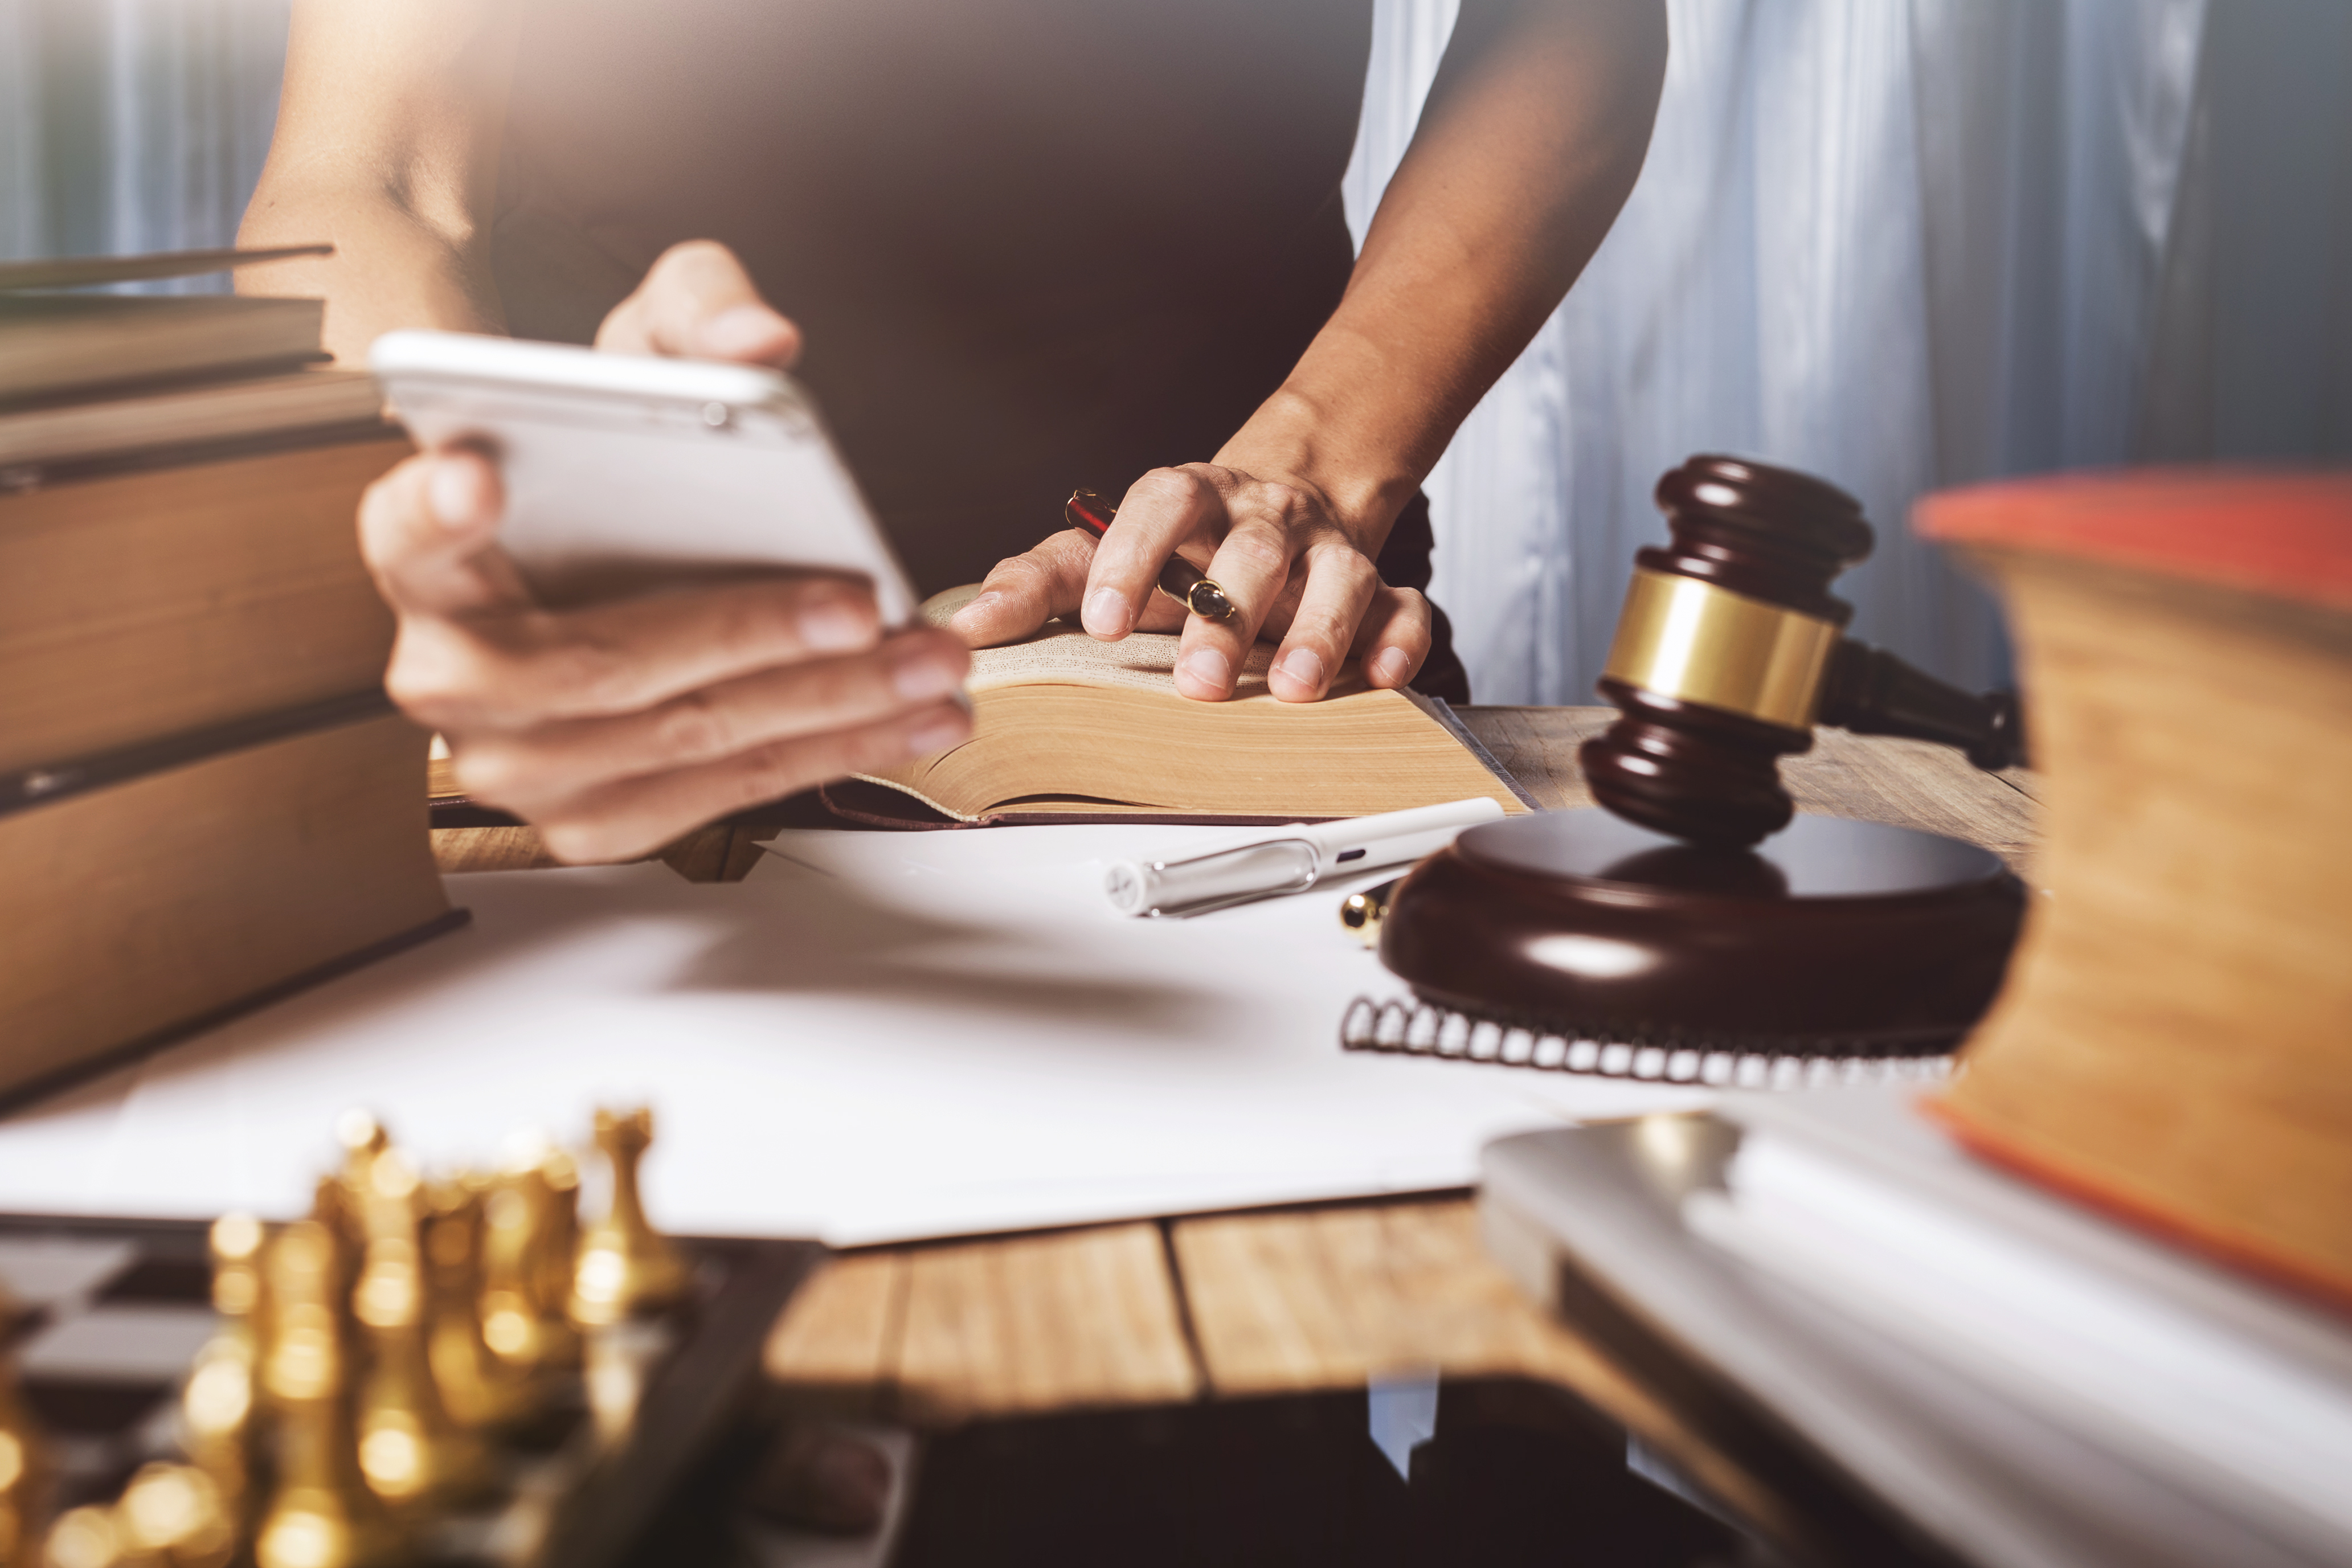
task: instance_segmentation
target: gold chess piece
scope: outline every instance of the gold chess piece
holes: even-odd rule
[[[426,1184],[423,1241],[427,1357],[446,1410],[461,1427],[476,1431],[507,1428],[530,1419],[535,1391],[498,1359],[485,1341],[480,1311],[482,1249],[486,1182],[477,1176]]]
[[[129,1552],[115,1511],[102,1505],[84,1505],[70,1510],[59,1516],[48,1531],[43,1553],[44,1568],[123,1568]]]
[[[115,1527],[127,1560],[159,1568],[226,1568],[237,1547],[237,1522],[231,1505],[204,1469],[188,1464],[150,1463],[135,1475],[113,1510]]]
[[[277,1482],[254,1546],[256,1568],[367,1568],[392,1561],[398,1545],[387,1518],[360,1473],[351,1398],[352,1357],[339,1308],[349,1287],[347,1261],[329,1224],[312,1218],[290,1224],[266,1246],[264,1269],[270,1312],[260,1378],[277,1424]]]
[[[392,1146],[389,1132],[373,1113],[355,1107],[342,1112],[335,1123],[335,1136],[344,1151],[343,1182],[355,1192],[364,1188],[369,1178],[369,1169],[375,1156],[387,1151]]]
[[[604,1326],[677,1304],[685,1299],[690,1281],[688,1270],[673,1248],[651,1228],[645,1214],[639,1189],[639,1166],[654,1134],[651,1109],[643,1107],[625,1114],[599,1109],[594,1119],[594,1141],[609,1166],[611,1178],[610,1202],[606,1213],[589,1228],[580,1249],[573,1286],[572,1315],[584,1326]]]
[[[357,1406],[357,1452],[361,1473],[374,1494],[394,1508],[477,1499],[496,1486],[496,1472],[483,1444],[451,1417],[430,1364],[418,1178],[409,1162],[385,1148],[369,1159],[359,1207],[370,1233],[351,1304],[371,1352]]]
[[[212,1297],[222,1325],[195,1358],[181,1396],[184,1448],[236,1516],[247,1517],[257,1445],[258,1370],[263,1291],[260,1259],[266,1233],[260,1222],[250,1214],[234,1213],[216,1220],[207,1235],[213,1270]]]
[[[13,1360],[0,1354],[0,1564],[30,1562],[33,1544],[41,1540],[47,1528],[55,1479],[45,1435],[18,1393]],[[13,1303],[0,1292],[0,1322],[14,1317]]]
[[[568,1158],[536,1138],[519,1141],[504,1170],[492,1179],[484,1201],[482,1324],[484,1341],[500,1362],[521,1376],[543,1382],[576,1373],[581,1364],[581,1337],[567,1313],[571,1265],[577,1248],[576,1176]]]
[[[579,1211],[580,1171],[572,1155],[551,1143],[543,1143],[538,1165],[551,1194],[550,1219],[537,1260],[539,1300],[550,1310],[568,1319],[581,1239]]]

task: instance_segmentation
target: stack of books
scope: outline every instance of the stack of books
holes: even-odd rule
[[[165,1039],[455,922],[432,863],[423,788],[426,737],[393,712],[380,686],[394,629],[360,559],[353,523],[362,491],[408,451],[366,376],[323,366],[320,301],[221,296],[137,297],[89,292],[94,284],[221,269],[238,258],[214,254],[0,266],[0,920],[11,950],[0,971],[0,1097],[19,1098],[107,1059]]]
[[[2352,1443],[2352,1331],[2317,1302],[2263,1286],[1971,1159],[1895,1089],[1852,1090],[1769,1103],[1744,1095],[1717,1113],[1744,1132],[1719,1189],[1703,1188],[1684,1199],[1684,1227],[1770,1278],[1821,1315],[1897,1345],[1927,1375],[1904,1386],[1908,1419],[1952,1448],[2034,1447],[2036,1481],[2069,1504],[2055,1510],[2017,1480],[1979,1497],[1947,1496],[1982,1526],[2004,1512],[2020,1536],[2000,1551],[2086,1563],[2165,1560],[2129,1531],[2160,1516],[2194,1561],[2342,1563],[2352,1551],[2352,1492],[2342,1482]],[[1936,1368],[1966,1395],[1932,1392]],[[2031,1552],[2020,1542],[2047,1532]]]

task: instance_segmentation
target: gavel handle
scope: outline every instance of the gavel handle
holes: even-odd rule
[[[1848,638],[1835,645],[1824,679],[1816,721],[1860,733],[1919,738],[1959,747],[1980,769],[1994,770],[2023,763],[2027,757],[2022,713],[2015,694],[2000,691],[1974,695],[1927,675],[1891,654]]]

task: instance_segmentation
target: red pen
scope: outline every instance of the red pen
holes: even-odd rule
[[[1179,556],[1171,556],[1157,576],[1159,589],[1186,606],[1194,614],[1214,621],[1231,620],[1238,610],[1220,586]],[[1073,527],[1082,527],[1102,538],[1116,515],[1116,507],[1098,493],[1082,489],[1075,491],[1066,506],[1066,517]]]

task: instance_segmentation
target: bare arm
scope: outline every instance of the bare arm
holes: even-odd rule
[[[1230,695],[1242,655],[1259,632],[1283,633],[1271,685],[1289,701],[1318,698],[1351,651],[1378,686],[1405,685],[1430,648],[1428,607],[1418,594],[1381,585],[1371,563],[1394,521],[1468,413],[1555,308],[1606,234],[1640,172],[1663,80],[1667,39],[1662,0],[1465,0],[1407,157],[1385,192],[1341,303],[1282,386],[1210,461],[1152,472],[1128,493],[1112,530],[1098,548],[1082,535],[1060,534],[990,576],[997,600],[968,608],[956,627],[977,643],[1017,637],[1049,615],[1076,612],[1097,637],[1174,626],[1181,613],[1151,594],[1158,565],[1176,549],[1204,565],[1244,611],[1234,623],[1185,620],[1178,680],[1188,695],[1214,700]]]
[[[238,236],[247,246],[331,241],[337,255],[244,270],[237,280],[246,293],[320,295],[327,298],[326,346],[340,360],[355,361],[380,333],[401,326],[499,331],[504,321],[488,265],[488,237],[508,93],[515,59],[519,6],[511,0],[296,0],[273,147]]]
[[[970,661],[955,638],[927,628],[885,634],[865,583],[789,574],[555,612],[537,605],[495,540],[504,498],[498,469],[483,454],[458,448],[412,456],[371,488],[360,512],[362,550],[399,624],[385,686],[410,716],[444,733],[467,792],[524,815],[559,858],[596,861],[642,853],[710,817],[855,771],[945,748],[969,736],[969,716],[949,701]],[[503,118],[517,37],[512,0],[297,0],[277,139],[239,237],[247,245],[331,240],[335,256],[246,271],[239,285],[254,292],[324,295],[329,347],[348,361],[393,328],[500,330],[488,255]],[[598,345],[625,353],[695,355],[784,366],[799,352],[798,329],[762,301],[733,256],[711,243],[674,246],[601,327]]]
[[[1380,203],[1342,303],[1282,387],[1219,456],[1251,457],[1314,482],[1343,518],[1377,539],[1422,482],[1459,424],[1555,308],[1604,237],[1634,183],[1645,153],[1664,75],[1666,44],[1664,7],[1654,0],[1466,0],[1409,151]]]

